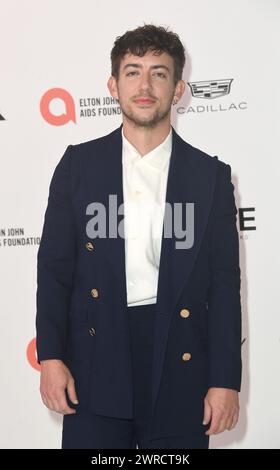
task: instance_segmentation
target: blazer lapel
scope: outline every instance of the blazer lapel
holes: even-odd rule
[[[185,143],[173,129],[173,141],[166,195],[166,203],[169,203],[174,214],[174,204],[178,203],[182,204],[182,212],[185,213],[186,203],[194,203],[194,242],[191,248],[180,249],[176,248],[176,242],[180,241],[176,236],[174,223],[172,229],[172,238],[166,238],[162,235],[161,255],[159,273],[157,304],[159,313],[165,315],[169,315],[173,310],[180,294],[187,282],[192,269],[201,244],[202,239],[207,222],[212,200],[216,174],[216,159],[212,159],[208,167],[209,171],[205,171],[205,166],[200,166],[199,161],[196,161],[196,155],[191,154],[191,146]],[[183,226],[186,222],[189,229],[188,221],[183,219]]]

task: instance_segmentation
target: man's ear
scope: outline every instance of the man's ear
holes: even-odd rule
[[[185,84],[184,80],[179,80],[176,85],[175,89],[174,98],[176,97],[176,104],[179,101],[183,94],[184,94],[186,85]]]
[[[108,88],[111,95],[113,97],[116,99],[118,99],[118,91],[116,79],[114,76],[110,76],[107,83]]]

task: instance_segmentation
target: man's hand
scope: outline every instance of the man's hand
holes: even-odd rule
[[[209,388],[208,392],[204,400],[204,417],[203,424],[206,425],[211,421],[210,427],[205,435],[218,434],[226,430],[232,430],[237,423],[239,414],[239,404],[238,393],[236,390],[223,388]]]
[[[72,403],[78,404],[74,383],[74,380],[69,370],[61,360],[51,359],[42,361],[41,362],[41,374],[40,391],[43,402],[50,410],[65,414],[72,414],[77,413],[75,409],[69,407],[67,403],[65,390],[67,389],[68,395]]]

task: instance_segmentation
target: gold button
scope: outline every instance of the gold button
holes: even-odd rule
[[[180,312],[181,317],[186,318],[188,318],[190,315],[190,313],[188,309],[182,309]]]
[[[186,352],[182,355],[182,359],[185,361],[189,361],[191,358],[191,354],[187,352]]]
[[[95,327],[94,329],[93,327],[89,329],[89,332],[91,336],[94,336],[96,333]]]
[[[91,294],[93,298],[97,298],[99,295],[99,293],[97,289],[95,288],[91,290]]]
[[[86,245],[87,250],[89,251],[93,251],[94,247],[94,246],[91,242],[87,242]]]

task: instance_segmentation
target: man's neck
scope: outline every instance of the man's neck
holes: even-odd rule
[[[168,135],[170,131],[171,125],[169,120],[165,122],[159,123],[156,127],[152,128],[147,128],[136,126],[132,123],[124,119],[123,124],[123,131],[124,135],[129,142],[137,149],[141,156],[143,156],[150,152],[164,141]]]

